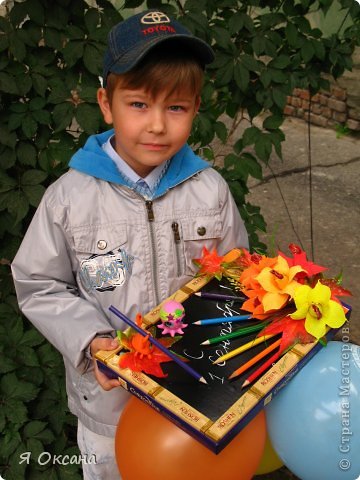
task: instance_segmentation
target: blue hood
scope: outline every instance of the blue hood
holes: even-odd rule
[[[89,175],[109,182],[125,185],[127,184],[119,172],[116,165],[103,149],[102,145],[114,134],[114,130],[110,130],[100,134],[90,136],[83,148],[79,149],[71,159],[69,165],[72,168]],[[186,143],[175,156],[172,158],[166,174],[161,180],[153,197],[158,197],[162,195],[169,189],[184,181],[199,172],[211,166],[195,154]]]

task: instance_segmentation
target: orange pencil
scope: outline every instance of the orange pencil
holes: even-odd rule
[[[244,388],[255,380],[265,371],[272,366],[273,363],[277,361],[277,360],[280,356],[280,352],[277,352],[272,356],[262,365],[244,381],[241,388]]]
[[[263,358],[269,353],[277,348],[280,344],[282,339],[281,338],[277,340],[277,341],[270,345],[258,354],[245,363],[231,374],[227,379],[231,379],[237,376],[238,376],[247,370],[256,363]]]

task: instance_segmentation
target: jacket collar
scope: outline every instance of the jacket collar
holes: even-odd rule
[[[90,136],[83,148],[79,149],[71,159],[69,165],[73,169],[102,180],[122,185],[128,185],[119,172],[113,160],[103,150],[102,146],[114,133],[113,129],[100,134]],[[169,189],[179,184],[203,170],[211,166],[195,154],[186,143],[176,155],[172,158],[166,174],[161,180],[153,197],[158,197],[164,194]]]

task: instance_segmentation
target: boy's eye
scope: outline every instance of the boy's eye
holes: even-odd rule
[[[146,107],[146,104],[142,102],[140,102],[134,101],[136,102],[132,102],[131,105],[132,106],[136,108],[142,109]]]
[[[169,107],[170,110],[176,112],[184,111],[186,109],[182,106],[178,105],[174,105]]]

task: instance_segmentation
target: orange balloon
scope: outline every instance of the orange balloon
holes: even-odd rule
[[[118,467],[123,480],[137,480],[141,479],[158,480],[198,480],[202,477],[206,480],[251,480],[261,460],[265,444],[266,434],[266,426],[265,415],[262,411],[218,454],[214,453],[146,404],[133,396],[127,404],[119,421],[115,439],[115,450]]]

